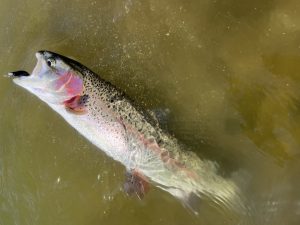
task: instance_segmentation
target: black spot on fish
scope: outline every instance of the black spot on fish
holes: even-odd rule
[[[87,105],[89,99],[89,95],[86,94],[82,96],[81,97],[79,101],[80,104],[83,105]]]

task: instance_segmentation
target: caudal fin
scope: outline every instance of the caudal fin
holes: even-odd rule
[[[189,209],[190,211],[196,215],[200,214],[199,213],[201,200],[199,195],[198,195],[193,192],[186,192],[182,190],[174,188],[168,188],[168,190],[167,191],[180,200],[185,208]]]

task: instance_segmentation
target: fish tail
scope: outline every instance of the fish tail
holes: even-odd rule
[[[194,214],[197,215],[199,214],[201,200],[199,194],[194,192],[189,192],[179,189],[173,188],[175,189],[168,189],[169,192],[174,196],[179,199],[185,208],[186,208]]]

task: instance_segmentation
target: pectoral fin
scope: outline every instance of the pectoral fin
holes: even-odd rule
[[[86,105],[87,102],[89,97],[88,95],[77,95],[68,100],[64,102],[64,104],[67,110],[73,113],[78,114],[85,114],[87,112]]]
[[[146,178],[136,170],[132,170],[134,171],[126,172],[126,179],[124,185],[124,190],[127,194],[131,196],[134,194],[136,194],[139,199],[143,199],[143,198],[150,188],[150,185]]]

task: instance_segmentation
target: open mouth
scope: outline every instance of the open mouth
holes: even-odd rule
[[[36,52],[37,63],[32,73],[33,74],[38,74],[42,68],[42,52]],[[26,77],[31,76],[31,74],[30,74],[26,71],[21,70],[19,71],[10,72],[6,75],[9,77],[15,78]]]
[[[39,87],[41,82],[40,79],[37,79],[37,75],[38,75],[42,68],[42,59],[43,61],[42,54],[39,52],[36,53],[37,62],[35,67],[34,68],[32,73],[31,74],[26,71],[22,70],[20,70],[8,73],[7,76],[12,78],[13,82],[20,86],[21,86],[29,90],[30,89]]]

